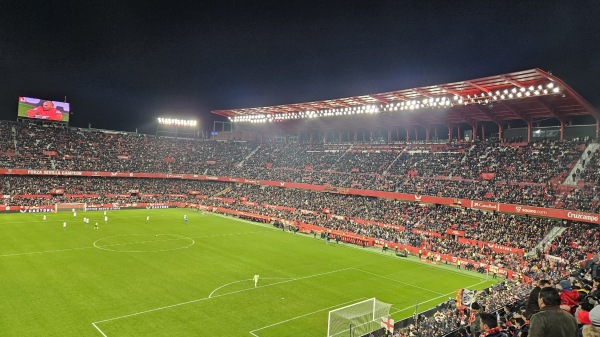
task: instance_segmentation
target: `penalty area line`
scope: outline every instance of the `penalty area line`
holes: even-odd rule
[[[439,296],[422,302],[418,302],[418,304],[422,304],[426,303],[445,297],[457,293],[455,292],[450,292]],[[401,309],[399,309],[393,312],[390,312],[390,315],[394,314],[413,308],[413,306],[409,306]],[[478,283],[477,283],[467,286],[467,288],[473,287],[486,282],[488,281],[482,281]]]
[[[212,297],[206,297],[192,300],[156,308],[138,312],[120,316],[93,322],[92,324],[104,337],[108,337],[98,326],[98,324],[117,320],[163,310],[203,301],[216,298],[249,291],[268,287],[300,280],[341,272],[351,270],[354,268],[345,268],[343,269],[336,270],[295,278],[287,279],[283,281],[273,283],[255,288],[254,287],[235,291],[227,293],[220,295],[216,295]]]
[[[266,326],[250,331],[249,333],[256,337],[259,337],[255,332],[262,330],[291,321],[308,316],[330,309],[342,306],[346,304],[359,302],[358,301],[366,299],[366,297],[362,297],[357,299],[341,303],[331,306],[318,310],[302,315],[298,316],[285,320]]]
[[[109,337],[95,324],[97,323],[92,323],[92,324],[97,330],[98,331],[99,331],[101,335],[102,333],[102,336],[107,337]]]

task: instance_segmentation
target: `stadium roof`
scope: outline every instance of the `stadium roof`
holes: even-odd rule
[[[528,123],[551,118],[567,123],[572,117],[583,116],[592,116],[599,123],[600,113],[588,102],[559,78],[545,71],[536,68],[527,70],[482,78],[367,95],[273,106],[227,110],[214,110],[213,113],[227,117],[234,121],[244,118],[262,118],[262,122],[288,122],[287,117],[295,116],[295,119],[312,117],[306,113],[317,113],[316,117],[344,115],[360,107],[374,107],[376,114],[385,114],[399,122],[421,124],[451,124],[489,122],[501,123],[516,120],[524,120]],[[334,121],[344,124],[345,116],[341,116]],[[419,113],[415,113],[413,107],[418,107]],[[440,98],[445,104],[438,103]]]

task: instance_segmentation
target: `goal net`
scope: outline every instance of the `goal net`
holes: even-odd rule
[[[358,337],[381,328],[380,319],[388,317],[392,305],[379,301],[374,298],[363,301],[330,311],[328,318],[328,328],[327,337],[334,337],[343,336]]]
[[[87,204],[85,203],[59,203],[55,204],[55,212],[62,211],[83,212],[87,211]]]

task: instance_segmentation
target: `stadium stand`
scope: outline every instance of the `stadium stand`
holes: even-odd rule
[[[5,209],[29,211],[55,204],[77,202],[92,205],[175,204],[184,207],[202,207],[211,211],[275,224],[292,231],[320,233],[322,238],[343,236],[352,243],[405,249],[414,255],[448,264],[464,263],[464,268],[486,273],[499,273],[507,280],[477,295],[478,304],[498,314],[501,327],[511,336],[517,336],[530,317],[523,317],[519,323],[507,311],[518,311],[533,288],[533,282],[545,279],[555,282],[563,280],[596,293],[599,285],[590,281],[589,265],[600,244],[600,231],[598,227],[600,168],[598,141],[588,136],[563,138],[563,124],[558,137],[532,139],[497,137],[453,140],[450,127],[450,139],[436,142],[413,140],[399,141],[387,133],[387,139],[347,138],[338,133],[338,141],[317,137],[298,137],[295,141],[255,140],[214,140],[161,137],[114,131],[75,128],[46,124],[0,121],[0,191]],[[473,322],[473,309],[448,300],[428,315],[421,315],[398,326],[394,336],[423,336],[464,335],[461,329]],[[421,202],[423,196],[452,199],[451,203],[442,204]],[[531,110],[547,115],[548,105],[537,100]],[[500,204],[508,204],[527,211],[501,212]],[[571,211],[560,219],[546,213],[556,209]],[[489,117],[483,110],[464,106],[459,108],[465,116],[476,110]],[[575,113],[584,113],[585,104],[580,100]],[[573,92],[560,99],[578,99]],[[518,114],[509,106],[503,113]],[[413,199],[401,199],[398,195],[403,193]]]

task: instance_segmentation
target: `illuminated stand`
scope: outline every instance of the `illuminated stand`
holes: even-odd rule
[[[198,126],[198,122],[195,120],[187,120],[172,118],[158,118],[158,121],[156,135],[164,137],[181,138],[193,139],[204,138],[205,135],[199,131]]]

